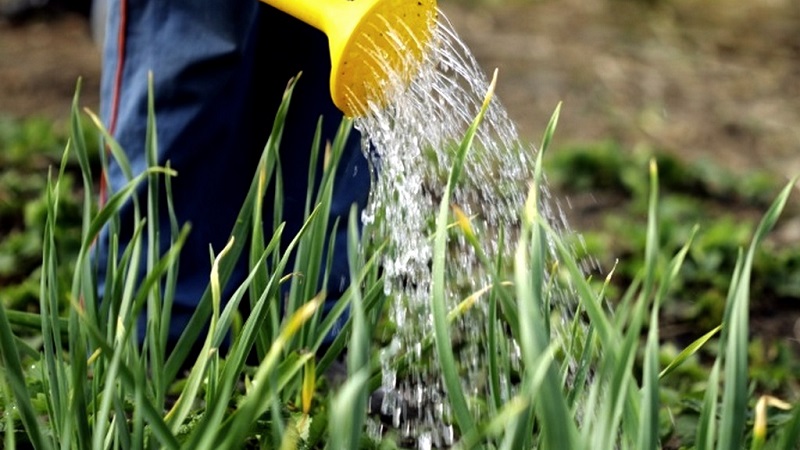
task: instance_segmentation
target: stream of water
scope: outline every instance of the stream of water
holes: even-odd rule
[[[386,254],[383,263],[386,293],[391,300],[390,317],[396,328],[392,341],[383,351],[383,388],[385,392],[381,414],[392,418],[391,426],[421,449],[448,447],[456,437],[446,418],[450,416],[436,358],[424,348],[423,338],[432,336],[431,285],[432,238],[437,210],[457,147],[480,108],[489,86],[488,77],[440,11],[436,27],[421,68],[410,84],[401,76],[384,86],[381,99],[370,106],[368,115],[357,120],[355,125],[362,133],[379,176],[373,182],[371,199],[362,216],[366,226],[376,234],[371,238],[387,243]],[[537,152],[533,145],[521,141],[515,127],[498,99],[493,98],[465,161],[464,172],[452,200],[470,219],[484,250],[492,259],[509,257],[516,247],[519,213],[528,193]],[[486,304],[480,301],[452,324],[453,346],[463,374],[462,384],[468,397],[489,398],[486,368]],[[491,284],[491,276],[478,261],[473,248],[460,236],[449,241],[446,267],[448,309],[452,309],[468,295]],[[542,212],[556,230],[568,230],[564,216],[544,188]],[[411,357],[409,373],[398,374],[393,364],[398,356],[407,354]],[[509,337],[511,364],[518,364],[518,349]],[[382,425],[373,422],[374,433],[380,433]],[[475,415],[485,414],[476,407]]]

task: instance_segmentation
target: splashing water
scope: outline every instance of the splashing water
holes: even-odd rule
[[[482,104],[490,82],[443,14],[439,13],[437,23],[422,66],[410,82],[401,74],[393,75],[368,108],[368,114],[354,122],[365,138],[364,146],[371,149],[371,160],[379,175],[373,182],[370,202],[363,214],[364,224],[375,233],[373,239],[387,243],[384,260],[385,292],[391,300],[390,319],[397,329],[390,345],[382,351],[384,395],[381,414],[392,418],[392,425],[421,449],[448,446],[454,442],[454,430],[448,425],[450,413],[436,360],[424,338],[434,335],[431,305],[431,261],[436,212],[447,182],[447,176],[459,144]],[[485,253],[492,259],[507,258],[516,245],[519,216],[533,178],[536,150],[532,145],[521,142],[515,127],[497,98],[491,101],[466,158],[461,180],[451,199],[469,218]],[[454,351],[461,365],[463,389],[467,396],[489,398],[486,368],[486,306],[479,301],[451,324]],[[452,310],[467,296],[491,285],[491,276],[479,262],[473,248],[463,237],[452,237],[449,242],[446,266],[448,310]],[[549,193],[543,188],[542,213],[556,230],[567,231],[566,221],[560,210],[552,206]],[[401,354],[408,359],[408,373],[398,374],[394,364]],[[512,364],[518,364],[518,347],[508,338]]]

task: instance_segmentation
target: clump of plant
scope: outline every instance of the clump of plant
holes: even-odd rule
[[[477,423],[468,414],[465,401],[458,398],[457,367],[452,360],[441,306],[436,313],[437,348],[456,421],[464,434],[460,445],[467,447],[488,445],[492,448],[631,448],[636,449],[661,448],[665,440],[678,436],[674,426],[664,425],[661,417],[669,417],[668,404],[661,399],[663,381],[719,332],[718,352],[705,385],[705,391],[691,435],[679,444],[700,448],[761,448],[767,443],[775,448],[795,448],[800,431],[800,407],[791,415],[773,415],[773,422],[783,425],[766,439],[767,406],[787,410],[791,406],[768,395],[755,400],[749,390],[748,359],[748,316],[752,267],[758,246],[776,222],[796,181],[791,180],[765,214],[746,253],[740,250],[730,281],[722,323],[712,328],[665,364],[660,361],[659,311],[690,250],[695,231],[671,258],[664,254],[660,243],[657,164],[651,161],[647,220],[643,263],[619,299],[608,299],[606,289],[614,275],[609,275],[599,288],[588,282],[570,248],[540,214],[541,156],[548,149],[557,119],[557,110],[543,138],[533,187],[523,213],[522,241],[514,251],[512,283],[496,283],[491,287],[496,296],[490,298],[490,333],[511,331],[519,345],[524,365],[517,390],[509,389],[513,374],[506,365],[489,363],[489,378],[500,391],[489,415],[495,419]],[[468,147],[469,132],[451,173],[438,218],[434,259],[434,283],[444,284],[441,265],[447,222],[447,196],[458,179],[460,164]],[[559,329],[551,326],[554,286],[560,283],[577,297],[577,311],[572,326]],[[480,238],[463,218],[458,220],[467,239],[477,244]],[[555,281],[546,277],[554,263],[562,266]],[[433,302],[443,304],[442,293],[434,287]],[[552,244],[556,249],[556,258],[548,250]],[[642,348],[640,342],[643,333],[647,336]],[[489,354],[499,350],[489,347]]]
[[[152,165],[95,210],[92,174],[75,99],[72,118],[73,139],[66,152],[75,154],[81,166],[84,192],[80,248],[71,280],[65,283],[56,274],[64,258],[57,252],[55,231],[62,212],[60,184],[65,164],[48,180],[39,311],[22,319],[0,303],[0,399],[4,447],[69,448],[393,448],[393,436],[366,433],[368,395],[380,384],[375,333],[385,301],[379,267],[380,243],[368,243],[351,227],[348,243],[351,285],[326,317],[319,312],[326,294],[308,280],[322,279],[330,263],[323,255],[334,243],[324,239],[336,164],[349,128],[345,123],[330,148],[319,189],[308,188],[306,223],[284,248],[281,244],[283,224],[262,224],[261,215],[269,182],[276,182],[275,205],[282,205],[278,146],[293,84],[290,85],[227,247],[212,250],[213,264],[208,288],[176,348],[167,349],[166,334],[178,255],[189,228],[179,226],[173,214],[171,230],[157,230],[152,215],[162,188],[169,203],[171,168]],[[795,182],[786,185],[761,221],[747,250],[738,250],[721,322],[669,360],[661,361],[659,311],[691,248],[693,235],[675,252],[667,253],[661,244],[657,165],[651,164],[643,264],[617,299],[608,290],[612,275],[598,285],[587,279],[570,247],[541,216],[542,155],[549,147],[559,114],[554,114],[543,139],[530,194],[523,208],[520,245],[508,250],[513,260],[510,269],[482,258],[495,279],[484,295],[467,298],[454,312],[445,307],[447,241],[462,236],[480,252],[481,235],[449,200],[462,174],[462,165],[483,115],[481,111],[458,148],[435,221],[432,301],[434,333],[419,338],[439,361],[455,431],[454,448],[539,449],[664,448],[676,434],[662,390],[665,381],[715,335],[720,347],[704,382],[704,396],[696,403],[699,413],[678,445],[700,449],[794,449],[800,437],[800,408],[749,391],[748,315],[755,250],[775,223]],[[460,382],[450,336],[450,321],[473,301],[487,301],[486,375],[491,386],[490,398],[472,399]],[[97,300],[91,245],[103,226],[119,227],[117,210],[142,183],[148,192],[144,205],[135,200],[135,238],[123,253],[111,255],[107,282],[114,286],[101,303]],[[568,292],[575,298],[574,320],[556,327],[551,318],[556,292]],[[221,294],[237,258],[248,257],[250,274],[227,300]],[[324,371],[346,350],[347,379],[340,387],[329,384]],[[147,148],[151,163],[156,153],[156,122],[150,97]],[[93,117],[122,170],[128,167],[121,149]],[[348,320],[332,344],[323,349],[324,338],[348,309]],[[145,313],[149,324],[141,346],[132,331],[139,315]],[[32,321],[40,334],[34,339],[21,339],[11,325],[31,327]],[[173,247],[159,256],[155,236],[169,232]],[[278,309],[283,283],[291,284],[284,312]],[[135,276],[142,257],[148,269],[143,281]],[[250,315],[237,318],[240,302],[249,302]],[[472,414],[468,402],[482,402],[484,414]],[[312,151],[312,161],[322,157],[318,138]],[[258,357],[256,367],[245,364],[252,352]],[[511,366],[512,353],[519,353],[519,365]],[[510,333],[516,348],[504,345]],[[57,306],[65,302],[70,306],[65,313]]]
[[[732,273],[736,265],[740,249],[748,244],[762,211],[768,207],[775,192],[780,189],[780,181],[772,174],[756,170],[736,175],[710,162],[686,163],[667,154],[656,152],[660,188],[668,193],[658,202],[659,266],[667,265],[669,255],[681,249],[690,236],[692,243],[680,271],[660,309],[664,359],[722,322]],[[649,183],[645,169],[649,152],[625,150],[611,141],[577,145],[569,145],[550,153],[546,163],[549,182],[575,205],[582,238],[588,258],[597,258],[606,270],[613,265],[615,274],[607,289],[611,300],[619,298],[644,264],[649,202]],[[794,318],[800,311],[794,300],[800,295],[798,287],[800,248],[787,238],[785,230],[791,229],[790,220],[777,224],[781,232],[774,234],[756,249],[753,260],[750,309],[753,322],[749,351],[752,357],[750,370],[754,388],[766,393],[791,398],[800,392],[792,374],[800,370],[800,347],[790,338]],[[682,411],[697,412],[695,400],[702,396],[702,386],[707,377],[703,364],[716,357],[716,345],[707,345],[669,381],[673,391],[667,394]],[[787,208],[793,217],[797,212],[797,201],[789,202]],[[592,274],[602,279],[603,273],[598,270]]]
[[[360,337],[350,348],[348,365],[352,373],[366,380],[369,334],[365,314],[373,316],[382,297],[375,262],[356,252],[360,239],[354,228],[351,264],[354,283],[325,317],[320,312],[326,293],[304,279],[319,280],[330,265],[321,256],[334,242],[325,240],[335,171],[350,126],[346,122],[325,156],[327,162],[318,191],[309,186],[306,223],[286,247],[281,248],[282,223],[262,224],[261,212],[268,183],[276,179],[275,205],[283,205],[277,150],[293,84],[288,90],[227,247],[213,250],[214,265],[206,292],[179,342],[169,350],[166,335],[180,249],[190,229],[178,225],[170,202],[172,230],[159,230],[154,216],[160,191],[165,191],[169,203],[173,169],[151,165],[143,174],[133,175],[123,152],[93,114],[89,114],[129,182],[99,207],[95,202],[95,184],[76,94],[71,119],[72,136],[58,170],[48,178],[45,193],[46,212],[38,313],[21,315],[0,306],[0,347],[4,369],[0,384],[5,449],[31,445],[37,448],[162,448],[194,448],[291,445],[300,441],[312,446],[326,435],[328,420],[337,421],[346,416],[329,416],[326,410],[339,404],[320,397],[322,374],[336,360],[350,335]],[[135,236],[123,253],[110,254],[105,298],[98,302],[91,248],[102,227],[110,226],[112,237],[119,226],[118,210],[126,200],[134,203]],[[71,156],[80,163],[83,186],[79,253],[67,262],[59,251],[57,230],[65,212],[65,169]],[[236,261],[248,252],[250,274],[229,300],[220,297]],[[156,122],[150,97],[146,152],[152,165],[156,158]],[[321,348],[326,336],[349,308],[351,318],[329,348]],[[140,314],[147,317],[147,333],[141,345],[132,331]],[[40,334],[33,340],[21,340],[11,327],[37,328]],[[172,235],[172,248],[159,255],[156,237],[162,232]],[[57,276],[64,263],[74,267],[70,281]],[[144,205],[133,194],[142,183],[148,192]],[[312,161],[322,159],[318,130]],[[145,263],[148,276],[138,280],[134,268]],[[250,315],[238,317],[238,305],[248,301]],[[352,395],[342,397],[356,417],[364,416],[354,409]],[[261,363],[253,368],[244,363],[252,353]],[[282,316],[278,314],[283,292],[289,292]],[[344,387],[353,392],[352,379]],[[65,313],[59,305],[70,305]]]
[[[16,119],[0,118],[0,167],[4,167],[0,175],[0,301],[13,310],[35,311],[38,300],[42,247],[42,239],[47,212],[45,196],[48,166],[58,165],[67,141],[66,133],[62,128],[43,118]],[[68,158],[59,186],[61,201],[61,219],[56,232],[60,252],[69,260],[74,260],[80,245],[81,208],[78,199],[79,186],[75,183],[76,176],[80,179],[80,168],[74,158]],[[71,268],[64,264],[59,275],[66,279],[71,274]],[[80,131],[87,136],[96,135],[88,126]],[[96,155],[95,147],[88,148],[89,155]],[[98,159],[93,156],[92,160],[95,165]]]

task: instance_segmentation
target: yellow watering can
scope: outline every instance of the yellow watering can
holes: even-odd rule
[[[368,96],[378,90],[390,71],[409,76],[408,72],[413,69],[407,64],[420,61],[425,47],[430,38],[436,15],[436,0],[260,0],[324,32],[328,37],[332,67],[330,82],[331,95],[336,106],[351,118],[364,114]]]

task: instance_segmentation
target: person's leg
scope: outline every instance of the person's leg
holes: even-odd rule
[[[292,101],[281,148],[287,202],[283,205],[288,235],[300,228],[307,185],[309,151],[318,116],[325,115],[324,137],[331,140],[341,118],[329,99],[327,44],[322,34],[254,0],[119,0],[110,2],[102,87],[102,112],[107,124],[124,149],[136,173],[147,167],[144,146],[146,123],[147,72],[154,73],[159,152],[158,164],[169,162],[179,175],[172,180],[173,198],[179,223],[191,222],[192,232],[182,251],[170,339],[177,339],[208,284],[210,269],[208,245],[218,252],[226,243],[248,189],[288,79],[303,70]],[[363,203],[368,195],[369,177],[356,135],[349,144],[344,169],[356,173],[356,180],[337,190],[337,204]],[[123,207],[121,242],[131,238],[132,204]],[[108,176],[112,192],[119,189],[126,180],[119,167],[112,163]],[[105,234],[98,243],[101,295],[108,245]],[[228,293],[243,279],[246,267],[241,264],[228,287]],[[159,219],[162,232],[170,229],[163,200]],[[169,233],[161,234],[162,252],[168,247]],[[346,265],[346,255],[336,255],[336,266]],[[144,192],[139,190],[140,201],[144,204]],[[265,214],[271,214],[271,208],[265,206]]]
[[[246,87],[252,83],[253,60],[258,22],[256,3],[248,1],[219,1],[115,0],[110,2],[102,84],[102,113],[107,126],[124,149],[134,173],[140,173],[147,165],[144,147],[147,119],[147,72],[153,72],[158,126],[158,164],[163,165],[168,161],[179,175],[172,179],[174,205],[180,223],[190,222],[193,228],[181,256],[170,340],[176,339],[207,286],[209,270],[209,244],[218,252],[225,243],[258,158],[258,148],[264,143],[252,113],[254,107]],[[121,211],[120,243],[125,246],[131,237],[133,208],[130,202]],[[126,181],[120,166],[112,162],[107,175],[111,192],[118,191]],[[108,240],[104,234],[98,242],[99,278],[102,296]],[[170,229],[166,210],[158,211],[162,252],[168,247]],[[143,185],[138,194],[141,204],[145,201]]]

